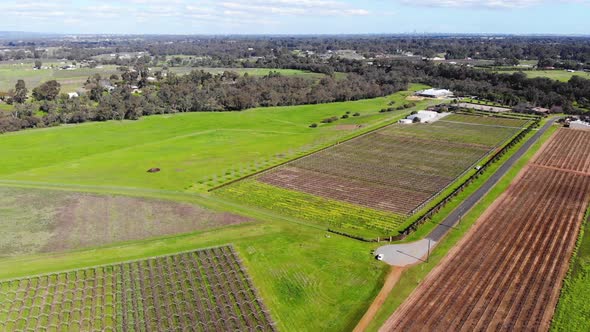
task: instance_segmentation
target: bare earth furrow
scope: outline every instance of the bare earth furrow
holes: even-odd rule
[[[590,196],[590,159],[589,154],[590,132],[561,129],[544,147],[504,194],[491,206],[466,236],[427,277],[382,327],[381,331],[505,331],[522,330],[547,331],[580,227]]]

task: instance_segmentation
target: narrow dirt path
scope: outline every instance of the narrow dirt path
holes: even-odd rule
[[[389,273],[386,278],[385,282],[381,290],[368,309],[353,331],[354,332],[364,332],[375,316],[399,280],[403,271],[406,269],[404,268],[392,266]]]

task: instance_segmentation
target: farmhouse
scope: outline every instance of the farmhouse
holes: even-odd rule
[[[428,89],[426,90],[418,91],[416,94],[417,96],[431,98],[446,98],[454,96],[452,91],[445,89]]]
[[[407,120],[409,120],[413,122],[415,118],[419,119],[421,123],[427,123],[433,120],[434,119],[436,119],[439,114],[437,113],[438,112],[421,110],[422,111],[419,111],[415,114],[413,114],[407,117]]]

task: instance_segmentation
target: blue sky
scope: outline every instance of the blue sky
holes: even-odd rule
[[[336,34],[381,33],[459,33],[578,34],[590,35],[590,0],[480,0],[365,0],[220,0],[129,0],[125,1],[105,0],[28,0],[10,1],[0,0],[1,10],[0,31],[29,31],[67,33],[200,34]]]

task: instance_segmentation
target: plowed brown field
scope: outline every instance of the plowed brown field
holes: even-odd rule
[[[590,160],[588,150],[590,143],[590,132],[561,129],[545,147],[512,185],[486,212],[468,234],[427,277],[382,327],[382,331],[547,331],[554,311],[561,287],[590,196]]]

